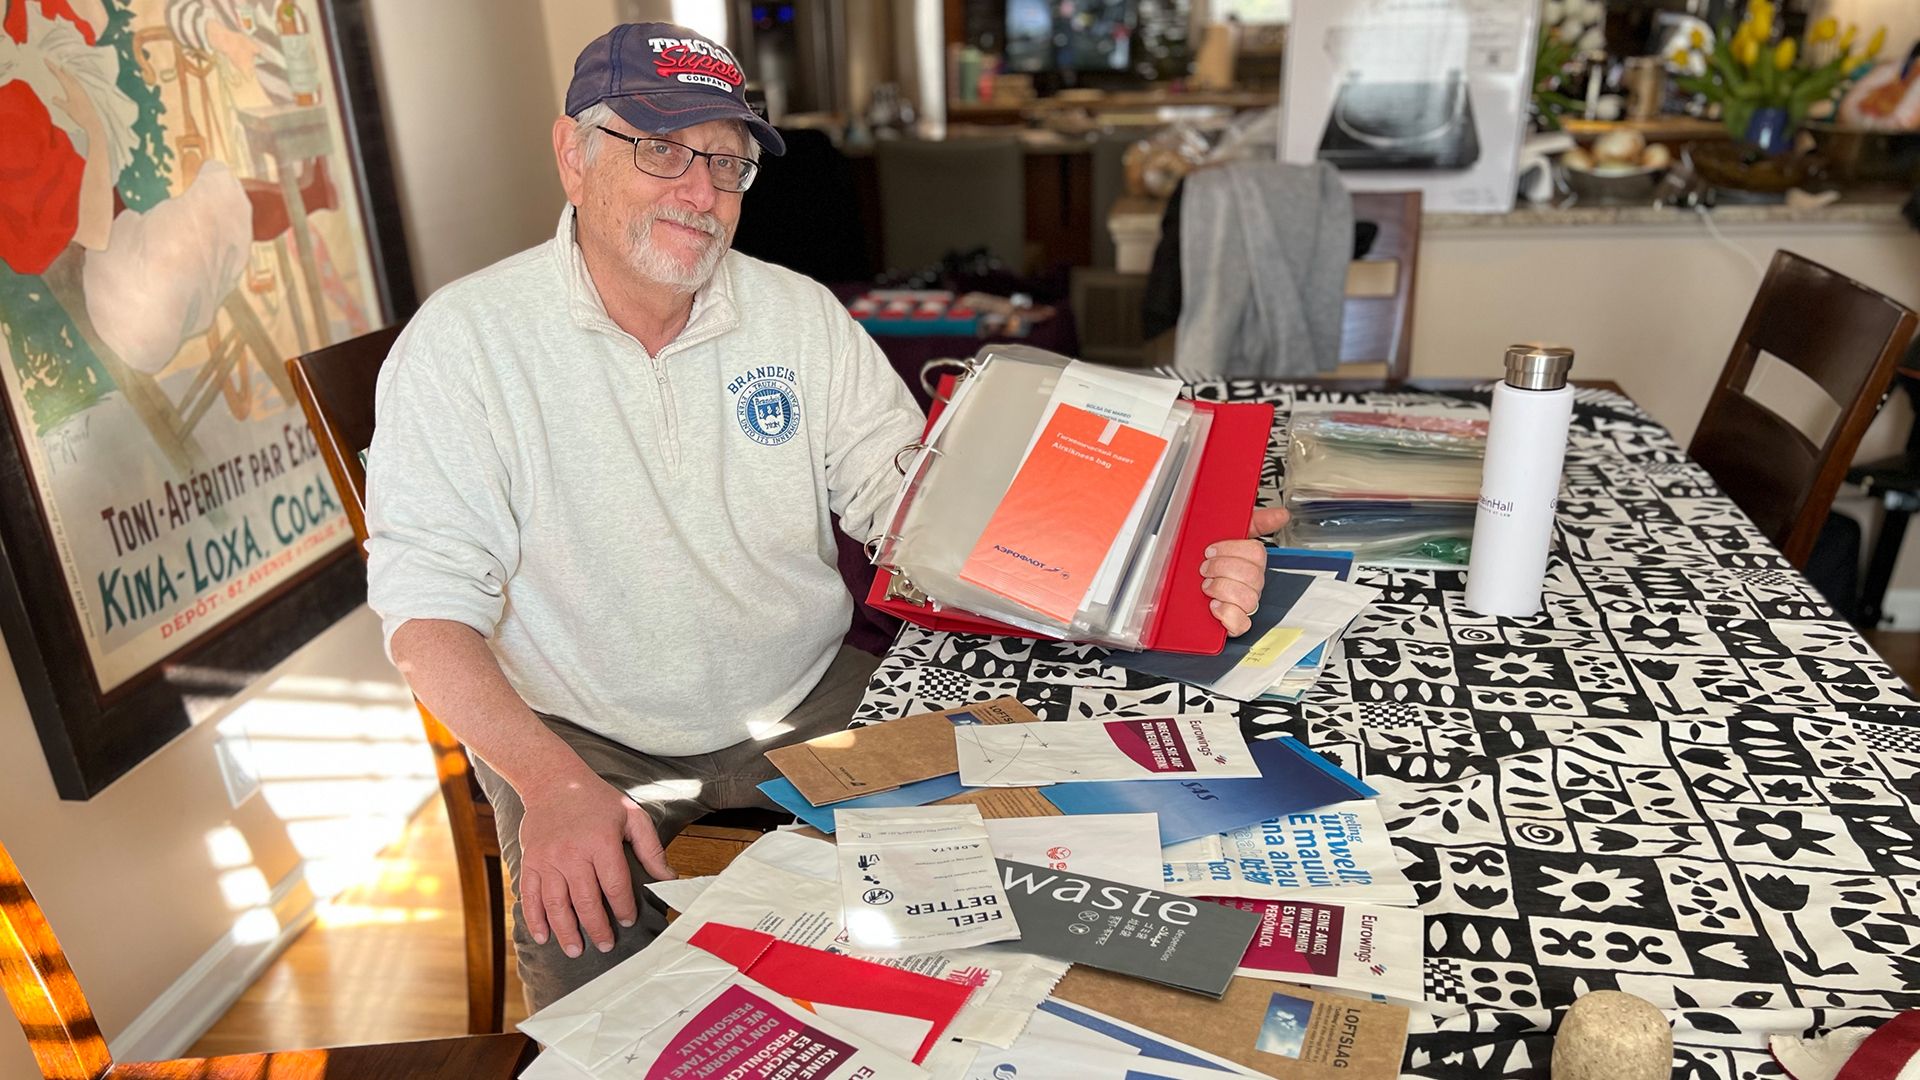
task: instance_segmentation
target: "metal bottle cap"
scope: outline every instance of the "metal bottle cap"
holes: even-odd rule
[[[1506,353],[1506,383],[1518,389],[1547,391],[1562,389],[1567,383],[1568,373],[1574,358],[1573,350],[1565,347],[1521,344],[1510,346]]]

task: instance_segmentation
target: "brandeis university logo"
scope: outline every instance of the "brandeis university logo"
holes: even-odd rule
[[[790,368],[782,366],[763,366],[748,371],[732,379],[726,389],[736,398],[736,416],[746,437],[762,445],[777,446],[789,440],[799,429],[801,412],[796,373]]]
[[[721,46],[700,39],[650,38],[649,43],[655,55],[656,75],[684,83],[705,85],[731,93],[744,82],[743,74],[731,54]]]

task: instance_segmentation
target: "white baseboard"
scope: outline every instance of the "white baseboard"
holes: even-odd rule
[[[1888,589],[1883,604],[1883,620],[1882,629],[1905,631],[1920,631],[1920,588]]]
[[[304,862],[287,874],[274,888],[266,905],[247,914],[108,1044],[115,1061],[134,1062],[178,1058],[212,1026],[280,953],[314,920],[317,902],[306,880]],[[270,935],[262,933],[269,912],[278,928]]]

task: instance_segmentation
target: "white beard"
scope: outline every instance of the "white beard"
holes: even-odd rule
[[[656,206],[649,209],[630,231],[628,259],[633,269],[642,276],[680,292],[694,293],[709,282],[729,247],[729,239],[716,216],[668,206]],[[709,239],[701,254],[689,264],[665,250],[654,241],[653,229],[656,221],[665,221],[706,232]]]

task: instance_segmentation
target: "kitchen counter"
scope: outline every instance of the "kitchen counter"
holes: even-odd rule
[[[1677,143],[1698,140],[1723,140],[1729,137],[1725,127],[1720,121],[1681,116],[1660,116],[1649,119],[1604,121],[1569,117],[1562,120],[1562,130],[1585,143],[1614,131],[1635,131],[1651,142]]]
[[[1697,210],[1659,206],[1607,205],[1534,206],[1523,203],[1511,212],[1500,214],[1426,213],[1422,225],[1427,230],[1493,230],[1587,226],[1700,226],[1700,214]],[[1820,206],[1725,204],[1710,210],[1715,226],[1835,225],[1866,225],[1905,229],[1899,208],[1909,193],[1875,190],[1843,195],[1840,200]]]
[[[1102,117],[1120,114],[1147,118],[1149,122],[1165,123],[1155,115],[1162,109],[1219,109],[1239,111],[1269,107],[1277,103],[1278,90],[1185,91],[1177,93],[1163,90],[1109,92],[1095,95],[1070,93],[1043,98],[978,102],[948,101],[946,108],[948,121],[961,123],[1014,124],[1045,120],[1048,116],[1069,112],[1082,112]]]
[[[1535,206],[1523,203],[1514,210],[1503,214],[1425,213],[1422,218],[1423,231],[1502,230],[1588,226],[1701,226],[1699,211],[1663,206],[1597,205]],[[1873,190],[1845,196],[1836,202],[1820,206],[1726,204],[1709,211],[1716,227],[1827,224],[1885,226],[1906,229],[1899,209],[1909,194],[1892,190]],[[1118,198],[1111,211],[1112,217],[1149,216],[1156,222],[1165,208],[1164,201],[1129,195]]]

